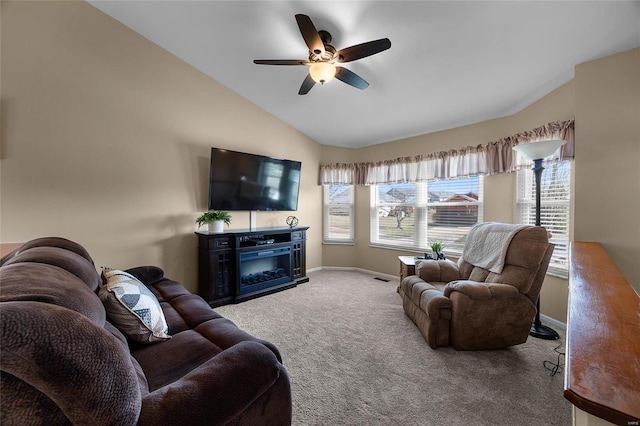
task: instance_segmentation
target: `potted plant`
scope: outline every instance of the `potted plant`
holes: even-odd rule
[[[442,259],[442,260],[446,259],[446,258],[443,252],[444,245],[442,242],[436,241],[431,244],[431,248],[433,252],[435,260],[436,259]]]
[[[217,210],[210,210],[200,215],[196,220],[196,224],[200,227],[204,224],[209,224],[209,232],[220,233],[224,231],[224,224],[230,225],[232,216],[228,212]]]

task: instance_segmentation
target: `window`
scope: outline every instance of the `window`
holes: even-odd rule
[[[466,236],[473,225],[482,221],[483,185],[482,177],[465,178],[437,181],[426,183],[408,183],[375,185],[371,187],[371,224],[370,241],[372,245],[430,251],[431,242],[439,241],[444,243],[445,252],[460,253],[464,247]]]
[[[570,160],[546,165],[541,176],[541,223],[551,234],[551,242],[555,244],[553,255],[548,269],[548,273],[562,277],[568,277],[568,257],[570,209]],[[517,202],[518,222],[525,224],[535,224],[535,211],[536,199],[535,176],[531,169],[518,171],[517,186],[518,197]]]
[[[324,243],[353,243],[354,239],[354,189],[353,185],[324,185]]]

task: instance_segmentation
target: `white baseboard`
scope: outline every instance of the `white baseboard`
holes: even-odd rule
[[[540,314],[541,321],[542,320],[550,324],[557,328],[564,330],[562,331],[566,331],[566,323],[564,323],[555,319],[550,317],[543,314]]]
[[[364,269],[360,268],[352,267],[344,267],[326,266],[322,266],[324,267],[319,267],[307,270],[307,272],[317,271],[324,270],[333,270],[352,271],[356,271],[364,273],[389,280],[390,281],[399,281],[399,276],[386,274]]]

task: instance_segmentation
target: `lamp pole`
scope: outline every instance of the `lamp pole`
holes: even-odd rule
[[[534,170],[536,189],[536,200],[535,223],[536,226],[541,226],[541,178],[544,168],[542,164],[543,159],[536,159],[535,158],[533,172]]]
[[[559,334],[554,330],[549,327],[542,324],[540,318],[540,296],[538,296],[536,304],[536,313],[535,318],[529,333],[531,336],[548,340],[552,340],[559,339]],[[534,166],[533,170],[535,176],[536,194],[535,226],[541,226],[541,178],[544,168],[542,165],[543,158],[534,160]]]
[[[542,165],[543,159],[553,154],[558,148],[567,142],[563,140],[547,140],[514,146],[513,150],[519,152],[527,158],[534,161],[534,165],[533,169],[535,177],[536,192],[535,226],[541,226],[541,178],[544,168]],[[536,304],[536,315],[529,334],[534,337],[550,340],[560,339],[558,333],[549,327],[542,324],[540,318],[540,297],[539,295]]]

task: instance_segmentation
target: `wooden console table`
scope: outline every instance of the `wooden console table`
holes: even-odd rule
[[[564,397],[584,413],[574,411],[574,421],[576,425],[597,424],[588,419],[591,415],[619,425],[638,425],[640,420],[640,298],[598,243],[572,242],[570,252],[570,265],[566,363]]]

